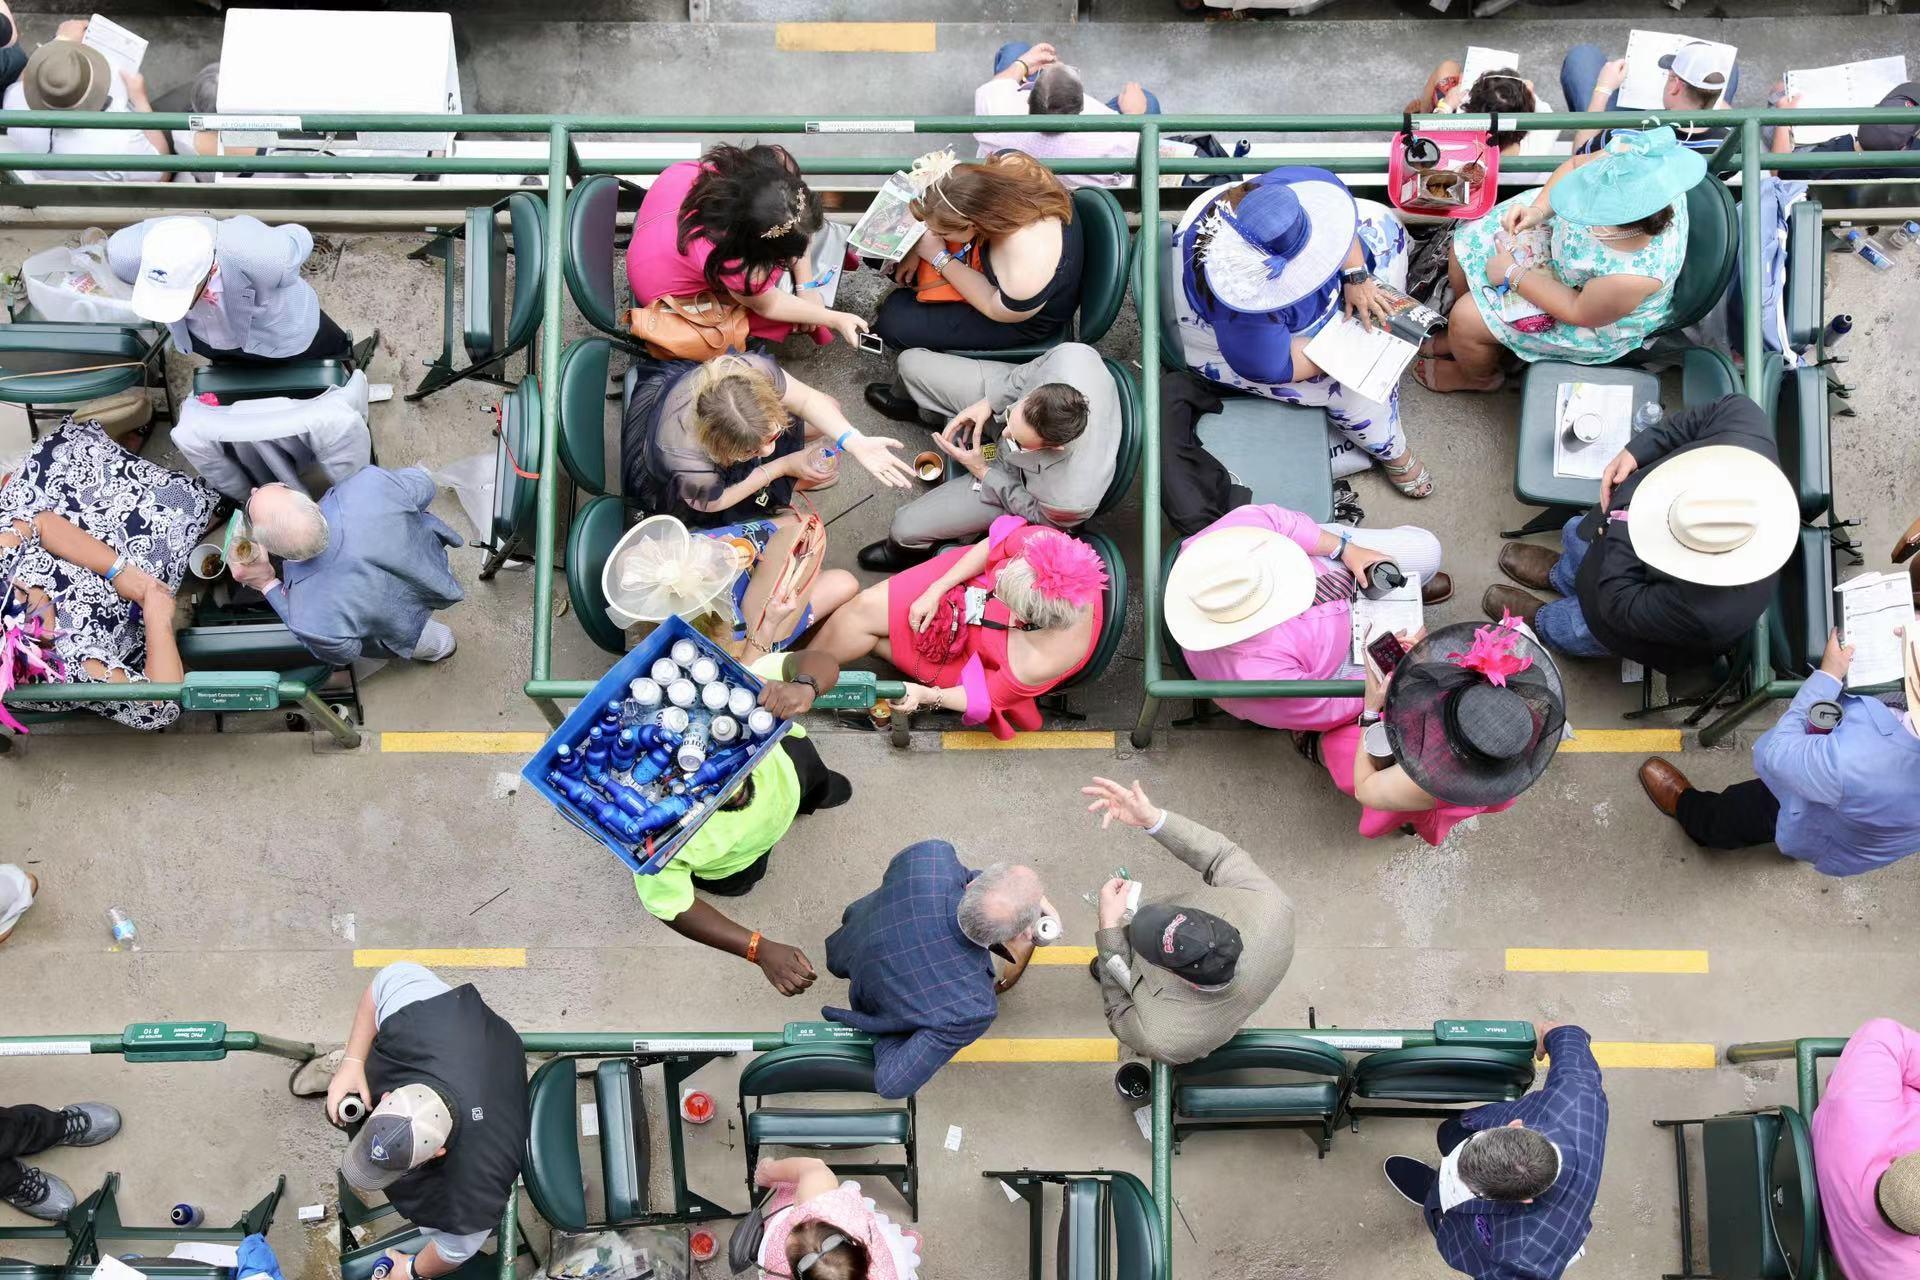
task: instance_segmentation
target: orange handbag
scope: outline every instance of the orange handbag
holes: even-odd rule
[[[749,334],[749,317],[745,306],[730,300],[724,301],[708,290],[689,297],[662,296],[647,306],[635,308],[628,314],[629,333],[643,343],[649,353],[659,359],[679,359],[706,362],[731,350],[744,351]]]
[[[923,303],[965,302],[963,295],[934,268],[931,262],[920,259],[916,279],[916,299]],[[981,270],[985,259],[983,246],[971,246],[961,259],[964,263],[976,270]],[[957,253],[967,247],[959,243],[946,242],[947,250]]]

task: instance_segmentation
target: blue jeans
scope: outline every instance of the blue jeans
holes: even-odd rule
[[[1003,44],[996,52],[993,63],[993,74],[997,76],[1010,66],[1032,47],[1031,42],[1016,41]],[[1147,103],[1147,114],[1157,115],[1162,114],[1161,104],[1153,92],[1143,90]],[[1119,100],[1117,95],[1105,104],[1119,113]]]
[[[1550,585],[1563,597],[1543,605],[1537,612],[1533,626],[1541,641],[1552,651],[1572,656],[1607,657],[1611,652],[1593,636],[1584,618],[1576,593],[1576,578],[1590,545],[1576,534],[1582,516],[1574,516],[1564,525],[1561,533],[1562,553],[1549,574]]]
[[[1584,42],[1570,49],[1564,59],[1560,73],[1561,89],[1569,111],[1582,112],[1587,110],[1603,67],[1610,59],[1606,51],[1594,44]],[[1731,70],[1725,99],[1729,107],[1733,104],[1739,81],[1737,62]],[[1617,89],[1607,101],[1605,110],[1619,110]],[[1606,137],[1604,133],[1585,149],[1590,150]]]

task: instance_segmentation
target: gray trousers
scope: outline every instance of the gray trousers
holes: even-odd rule
[[[999,401],[1022,366],[1003,362],[971,359],[920,349],[903,352],[896,365],[896,388],[914,400],[923,410],[923,419],[934,419],[942,424],[963,409],[983,399]],[[895,510],[889,537],[900,546],[919,548],[983,533],[1005,509],[975,489],[972,477],[963,474]]]
[[[975,482],[970,475],[963,474],[897,509],[888,536],[901,547],[921,548],[985,533],[994,519],[1006,513],[1003,507],[975,488]]]

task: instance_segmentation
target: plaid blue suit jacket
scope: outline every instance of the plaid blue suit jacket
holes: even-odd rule
[[[823,1016],[876,1036],[876,1093],[889,1098],[904,1098],[918,1090],[948,1059],[987,1030],[997,1010],[992,959],[988,950],[970,941],[959,929],[956,913],[965,888],[976,873],[961,865],[953,846],[943,841],[927,841],[909,847],[891,859],[879,888],[850,905],[826,945],[828,971],[850,980],[850,1008],[824,1007]]]
[[[1471,1199],[1442,1214],[1437,1181],[1423,1211],[1443,1257],[1452,1268],[1481,1280],[1557,1280],[1581,1248],[1592,1227],[1591,1214],[1601,1177],[1609,1110],[1587,1031],[1568,1025],[1550,1032],[1544,1044],[1553,1061],[1544,1087],[1516,1101],[1490,1104],[1462,1113],[1457,1122],[1471,1132],[1496,1128],[1518,1119],[1559,1146],[1564,1165],[1552,1189],[1529,1204]]]

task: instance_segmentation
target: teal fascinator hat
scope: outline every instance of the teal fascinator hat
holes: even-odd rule
[[[1706,160],[1701,154],[1681,145],[1671,126],[1642,131],[1616,130],[1600,156],[1564,176],[1549,191],[1552,211],[1569,221],[1590,226],[1620,226],[1654,214],[1697,185],[1706,175]]]

